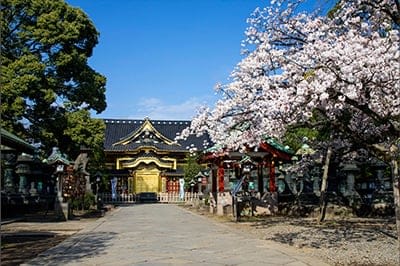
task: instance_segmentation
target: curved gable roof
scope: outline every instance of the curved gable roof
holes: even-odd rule
[[[141,141],[140,136],[144,135],[143,137],[147,137],[145,135],[149,135],[150,138],[154,135],[156,139],[152,140],[155,141],[164,143],[168,145],[172,145],[176,144],[175,142],[167,137],[166,137],[155,128],[152,124],[150,120],[146,118],[139,128],[121,139],[121,140],[113,144],[113,146],[120,145],[126,145],[132,142],[139,141]]]

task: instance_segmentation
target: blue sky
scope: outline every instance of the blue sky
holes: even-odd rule
[[[256,7],[268,5],[269,1],[251,0],[104,0],[66,0],[70,5],[81,8],[91,18],[100,34],[99,41],[89,62],[94,69],[107,77],[107,109],[99,115],[93,115],[100,118],[141,119],[147,116],[153,119],[167,119],[172,120],[191,119],[200,105],[212,106],[218,97],[215,93],[214,86],[217,82],[226,83],[231,72],[241,58],[240,47],[247,26],[246,20]]]

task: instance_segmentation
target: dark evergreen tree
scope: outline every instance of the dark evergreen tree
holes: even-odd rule
[[[106,108],[105,93],[106,78],[97,72],[88,65],[88,58],[92,55],[93,49],[98,42],[98,33],[93,23],[82,10],[70,6],[62,0],[2,0],[1,6],[1,126],[22,137],[43,145],[43,150],[50,150],[51,146],[58,145],[62,151],[74,157],[80,145],[86,145],[92,148],[99,145],[88,140],[101,140],[101,127],[96,130],[80,130],[79,128],[93,128],[101,122],[94,121],[90,118],[89,111],[101,112]]]

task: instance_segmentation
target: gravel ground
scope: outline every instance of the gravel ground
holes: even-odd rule
[[[310,220],[288,219],[286,218],[273,225],[267,222],[260,222],[250,225],[258,234],[262,234],[264,239],[273,241],[296,247],[299,249],[307,249],[314,256],[322,259],[333,265],[398,265],[397,257],[397,241],[395,237],[395,228],[394,224],[385,224],[385,221],[369,220],[353,220],[341,221],[329,220],[323,225],[318,226],[314,221]]]
[[[371,266],[392,266],[399,265],[396,232],[396,228],[394,219],[383,219],[351,218],[342,219],[334,218],[329,219],[319,226],[315,219],[305,218],[271,217],[251,217],[235,223],[231,217],[211,215],[204,210],[200,210],[189,207],[188,208],[207,216],[247,234],[251,234],[255,237],[294,247],[298,250],[303,251],[332,265]]]

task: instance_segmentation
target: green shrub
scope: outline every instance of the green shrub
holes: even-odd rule
[[[210,205],[210,201],[209,196],[205,196],[204,199],[204,204],[205,206],[209,206]]]
[[[79,198],[74,198],[70,200],[70,205],[72,210],[78,210],[82,209],[82,200]]]
[[[95,196],[94,194],[90,192],[86,192],[84,196],[83,202],[83,206],[84,210],[88,210],[90,207],[95,205]]]

